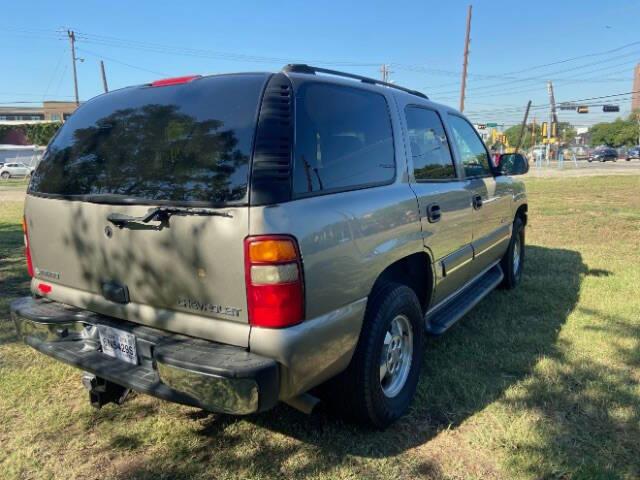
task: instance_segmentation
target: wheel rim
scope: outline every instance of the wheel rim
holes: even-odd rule
[[[406,383],[411,367],[413,352],[413,336],[411,324],[408,318],[404,315],[398,315],[391,322],[385,335],[380,358],[379,367],[380,382],[384,395],[390,398],[395,397],[402,389]]]
[[[516,276],[519,274],[521,263],[521,243],[520,238],[521,237],[517,236],[514,244],[513,253],[513,271]]]

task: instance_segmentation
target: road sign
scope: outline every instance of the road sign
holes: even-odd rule
[[[603,112],[619,112],[620,110],[619,106],[617,105],[603,105]]]
[[[559,104],[559,109],[562,110],[576,110],[577,106],[575,103],[568,102],[564,102]]]
[[[490,122],[486,123],[486,126],[490,128],[494,128],[498,126],[499,125],[495,122]]]

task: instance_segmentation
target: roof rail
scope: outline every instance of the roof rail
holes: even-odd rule
[[[304,64],[289,64],[284,66],[282,70],[284,72],[290,72],[310,74],[322,73],[332,75],[358,80],[364,83],[380,85],[400,90],[413,95],[428,99],[426,95],[418,91],[410,89],[394,84],[367,77],[339,71],[316,67]]]

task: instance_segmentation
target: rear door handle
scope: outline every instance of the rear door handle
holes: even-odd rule
[[[437,203],[433,203],[428,205],[427,204],[426,211],[427,218],[429,222],[430,223],[434,223],[438,222],[441,218],[441,211],[440,207]]]
[[[477,210],[481,208],[483,204],[483,201],[481,195],[474,195],[473,200],[473,208]]]

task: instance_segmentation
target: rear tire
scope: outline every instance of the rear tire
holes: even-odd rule
[[[2,179],[6,180],[10,178],[10,173],[6,172],[4,172],[0,175]]]
[[[407,286],[395,283],[388,283],[373,293],[369,300],[359,340],[351,362],[347,370],[329,382],[330,400],[336,411],[359,423],[382,429],[387,427],[406,412],[414,396],[419,378],[424,348],[424,327],[420,303],[414,291]]]
[[[504,274],[504,278],[500,286],[505,289],[513,289],[520,283],[524,264],[525,252],[525,230],[523,221],[519,216],[514,221],[512,235],[507,251],[501,260],[501,266]]]

